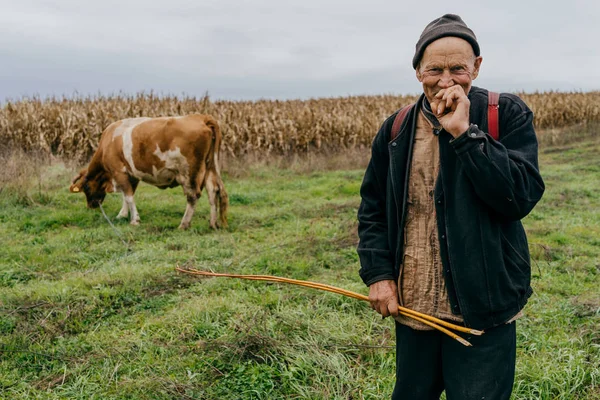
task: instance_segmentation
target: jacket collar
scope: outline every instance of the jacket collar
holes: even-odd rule
[[[421,97],[423,98],[421,108],[422,110],[424,115],[427,119],[434,127],[434,128],[438,129],[442,128],[440,123],[432,111],[431,106],[429,102],[425,96]]]

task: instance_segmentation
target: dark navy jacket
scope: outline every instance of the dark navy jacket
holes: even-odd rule
[[[506,322],[523,308],[532,293],[529,250],[525,233],[520,220],[528,214],[540,199],[544,191],[544,184],[538,169],[538,146],[533,124],[533,114],[523,101],[515,95],[502,93],[500,97],[500,136],[497,142],[487,132],[487,90],[474,87],[469,91],[471,128],[455,139],[446,131],[439,132],[440,168],[433,195],[436,209],[440,251],[449,298],[453,312],[462,314],[467,326],[477,329],[486,329]],[[398,280],[398,268],[402,259],[408,180],[416,122],[424,95],[408,114],[397,137],[390,143],[390,133],[395,113],[383,123],[372,144],[372,154],[360,191],[362,200],[358,211],[360,276],[367,285],[386,279]]]

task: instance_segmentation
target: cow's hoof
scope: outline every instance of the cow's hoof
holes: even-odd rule
[[[190,224],[180,224],[178,228],[178,229],[182,230],[186,230],[190,228]]]
[[[122,215],[123,214],[118,214],[116,217],[116,219],[124,219],[128,218],[128,214]]]
[[[140,221],[138,220],[134,220],[130,222],[130,225],[134,226],[138,226],[140,223]]]

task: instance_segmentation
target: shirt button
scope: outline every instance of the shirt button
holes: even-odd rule
[[[448,268],[446,271],[447,274],[450,274],[450,270]]]
[[[443,202],[440,200],[438,200],[437,203],[440,204]]]
[[[441,237],[443,239],[445,239],[446,236],[444,235],[446,234],[442,234]]]
[[[478,135],[474,132],[469,135],[474,138]]]
[[[395,143],[394,141],[392,144],[393,147],[396,147],[397,145],[396,141]]]

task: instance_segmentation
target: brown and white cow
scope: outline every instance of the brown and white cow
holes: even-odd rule
[[[220,175],[219,164],[219,154],[221,135],[217,121],[208,115],[195,114],[186,116],[151,118],[144,117],[125,119],[112,123],[102,134],[99,145],[88,167],[84,169],[74,178],[70,187],[71,192],[85,192],[88,208],[97,208],[104,199],[107,192],[123,192],[123,204],[117,218],[127,218],[129,213],[131,225],[139,224],[140,218],[133,199],[135,191],[140,180],[163,189],[182,186],[187,199],[187,207],[179,228],[187,229],[194,213],[195,206],[205,186],[207,190],[211,210],[210,224],[211,228],[217,228],[217,202],[219,206],[220,227],[227,227],[226,215],[228,204],[228,197]]]

